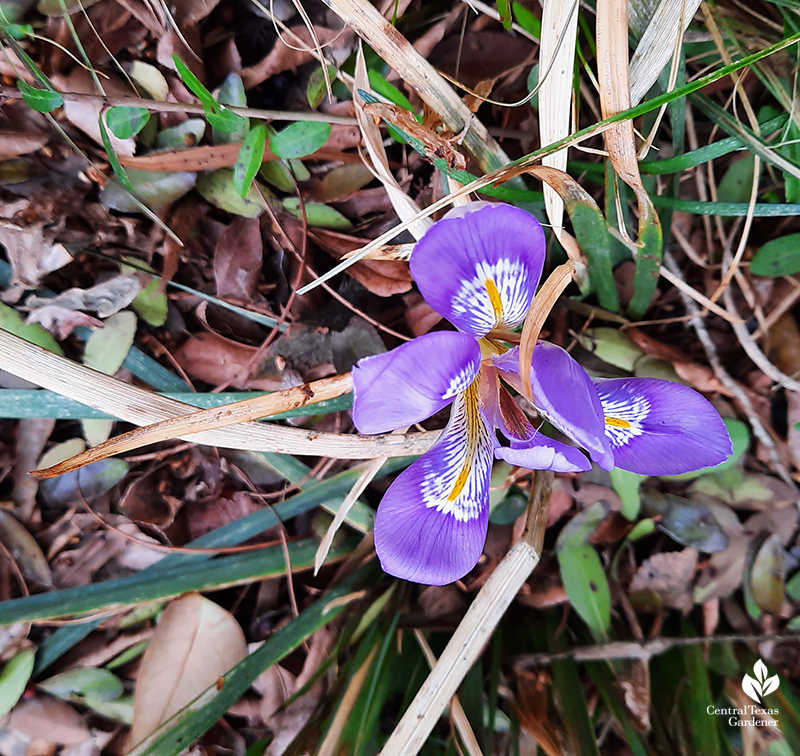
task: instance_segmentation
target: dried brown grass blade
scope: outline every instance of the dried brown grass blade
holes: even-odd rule
[[[0,369],[125,421],[140,426],[196,412],[196,408],[161,395],[128,384],[51,353],[0,329]],[[340,435],[271,424],[250,422],[228,427],[222,427],[188,435],[187,439],[195,443],[234,449],[349,459],[368,459],[422,454],[430,448],[438,433],[391,434],[375,436]]]
[[[450,701],[450,712],[454,723],[469,756],[483,756],[481,749],[458,696],[456,694]],[[435,666],[437,659],[420,629],[414,629],[414,635],[431,669]]]
[[[572,99],[573,76],[578,17],[576,0],[546,0],[543,4],[540,53],[539,126],[542,146],[551,144],[567,136],[571,129],[570,119]],[[549,186],[544,186],[545,205],[549,221],[560,242],[563,223],[563,202],[561,196]],[[566,148],[542,159],[542,164],[562,171],[566,169],[568,152]]]
[[[630,82],[631,102],[634,106],[641,101],[669,61],[675,50],[677,38],[683,35],[700,5],[700,0],[661,0],[654,12],[638,15],[632,13],[631,26],[647,23],[630,63]],[[635,7],[636,3],[631,3],[631,8]],[[649,5],[647,2],[638,5]]]
[[[371,117],[364,110],[364,101],[358,90],[370,91],[369,80],[361,44],[359,44],[355,70],[353,95],[357,120],[371,161],[371,169],[383,185],[391,202],[401,221],[413,220],[420,212],[419,205],[403,191],[391,171],[381,137],[379,128]],[[409,228],[410,233],[418,240],[433,223],[429,218],[423,218],[415,221]]]
[[[385,458],[377,458],[365,464],[361,473],[339,508],[319,546],[315,556],[314,574],[316,575],[326,559],[334,538],[350,510],[380,470],[386,460]]]
[[[520,375],[524,394],[528,400],[532,400],[532,393],[530,381],[531,361],[534,349],[545,320],[563,291],[575,275],[576,267],[572,261],[568,261],[555,269],[542,286],[536,295],[523,327],[521,336],[519,352],[520,364]]]
[[[348,373],[262,396],[173,418],[127,432],[88,449],[84,452],[52,467],[30,472],[35,478],[48,478],[57,476],[102,459],[158,442],[250,421],[331,399],[352,391],[352,377]]]
[[[490,171],[511,161],[498,144],[489,134],[486,128],[469,110],[456,93],[444,79],[380,13],[375,7],[365,0],[323,0],[342,20],[358,33],[405,82],[409,84],[426,104],[439,115],[451,132],[458,134],[469,124],[463,143],[484,171]]]

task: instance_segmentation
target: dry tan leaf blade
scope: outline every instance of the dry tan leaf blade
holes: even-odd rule
[[[140,426],[196,412],[196,408],[163,396],[130,385],[53,354],[0,329],[0,369],[123,420]],[[191,442],[228,448],[351,459],[366,459],[423,454],[440,434],[432,432],[399,435],[389,434],[372,437],[326,433],[263,423],[246,423],[231,427],[223,427],[188,435]]]
[[[247,647],[243,632],[233,616],[213,602],[196,593],[192,593],[179,598],[167,607],[146,650],[138,673],[134,698],[134,716],[130,734],[131,744],[138,744],[247,656]]]

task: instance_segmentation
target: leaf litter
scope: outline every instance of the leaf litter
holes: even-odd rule
[[[481,173],[555,140],[627,106],[624,20],[605,18],[595,50],[593,12],[579,6],[553,33],[536,3],[498,3],[498,14],[526,32],[509,31],[478,6],[392,4],[381,23],[363,1],[296,5],[181,2],[168,7],[101,0],[66,19],[56,5],[26,11],[39,39],[25,32],[0,63],[8,98],[18,78],[66,95],[52,122],[17,99],[4,101],[0,280],[3,328],[124,382],[211,398],[220,391],[276,391],[347,372],[360,359],[442,327],[440,316],[420,298],[404,260],[430,221],[415,214]],[[755,219],[729,290],[735,309],[714,294],[743,226],[725,216],[721,203],[748,203],[755,179],[759,206],[797,202],[792,172],[755,172],[752,154],[716,157],[710,173],[691,154],[727,128],[689,101],[690,120],[673,103],[656,129],[648,160],[685,159],[670,181],[641,174],[630,158],[654,123],[645,120],[607,132],[609,163],[599,136],[553,158],[597,205],[612,260],[615,293],[636,321],[614,312],[575,218],[571,229],[550,189],[531,179],[486,188],[564,227],[550,249],[549,273],[569,255],[591,271],[563,293],[541,332],[599,375],[667,378],[686,383],[712,399],[734,437],[735,457],[724,466],[677,478],[633,480],[601,472],[559,475],[554,483],[541,563],[523,586],[477,668],[465,676],[459,698],[484,753],[512,753],[534,740],[544,752],[680,752],[701,724],[693,707],[705,685],[724,706],[758,690],[782,710],[781,728],[756,728],[765,753],[797,751],[798,595],[797,495],[800,411],[796,392],[775,383],[730,326],[743,320],[769,364],[792,378],[799,372],[797,218]],[[112,589],[96,602],[98,628],[59,647],[68,627],[18,623],[2,659],[48,658],[48,670],[34,667],[0,731],[3,752],[126,753],[171,716],[204,749],[276,754],[320,747],[358,754],[378,753],[423,679],[424,661],[409,632],[421,628],[441,648],[522,529],[532,478],[521,468],[498,469],[486,552],[472,574],[445,589],[391,585],[374,572],[352,589],[335,619],[303,620],[323,594],[370,558],[372,510],[403,463],[387,460],[359,496],[357,462],[259,453],[254,460],[192,444],[166,442],[38,484],[26,474],[129,427],[111,420],[55,421],[41,417],[0,423],[2,600],[40,600],[63,590],[98,589],[108,581],[169,580],[170,559],[205,564],[212,555],[244,561],[271,547],[282,553],[282,576],[185,596],[144,611],[117,603]],[[765,118],[791,100],[792,47],[763,63],[766,87],[723,79],[704,92],[722,109],[737,98]],[[770,43],[797,21],[785,5],[765,3],[760,16],[729,2],[716,20],[731,50],[753,24]],[[659,219],[688,291],[717,305],[696,330],[672,279],[658,278],[651,247]],[[704,22],[683,18],[688,31],[678,73],[689,80],[724,60]],[[361,259],[325,288],[298,298],[297,290],[402,222],[412,223],[373,259]],[[199,710],[224,691],[239,669],[250,681],[220,725],[178,712],[199,695]],[[635,100],[644,92],[640,62],[674,47],[675,33],[653,23],[637,46],[630,78]],[[345,437],[354,430],[345,404],[279,422]],[[582,61],[548,73],[539,100],[505,108],[525,97],[540,52],[531,39],[541,38],[543,55]],[[118,118],[107,119],[112,153],[106,153],[97,118],[110,106],[148,112],[128,134]],[[615,643],[663,643],[659,654],[611,664]],[[293,641],[264,668],[246,666],[254,655],[288,633]],[[707,637],[708,665],[701,670],[678,647]],[[663,729],[662,686],[688,719]],[[327,562],[313,578],[314,552],[327,533],[339,568]],[[443,721],[427,748],[443,754],[455,736]],[[198,79],[203,97],[178,73],[174,52]],[[116,163],[151,216],[112,177]],[[634,3],[631,22],[638,38],[650,16]],[[289,547],[311,541],[303,566],[291,563]],[[653,197],[681,203],[671,222]],[[354,498],[336,535],[330,515]],[[672,676],[659,674],[660,657],[674,665]],[[438,431],[446,419],[437,415],[423,428]],[[789,139],[780,156],[798,160]],[[473,92],[452,87],[434,67]],[[112,671],[102,665],[131,651]],[[327,94],[320,53],[333,88]],[[591,70],[600,70],[599,98]]]

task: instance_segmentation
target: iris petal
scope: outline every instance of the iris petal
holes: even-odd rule
[[[427,303],[462,331],[481,338],[499,325],[512,327],[524,321],[540,278],[545,256],[545,241],[543,232],[537,220],[527,212],[508,205],[481,203],[474,204],[453,210],[430,229],[416,245],[410,261],[411,273]]]
[[[591,457],[602,469],[611,469],[614,465],[614,458],[609,441],[605,435],[602,406],[596,390],[589,376],[577,362],[562,348],[546,342],[539,342],[533,350],[531,376],[531,385],[535,407],[550,423],[589,451]],[[519,353],[517,347],[494,359],[495,365],[514,388],[521,390],[519,375]]]
[[[512,441],[510,447],[500,447],[495,450],[495,456],[513,465],[533,470],[551,470],[562,473],[587,471],[591,470],[591,464],[579,450],[545,436],[539,433],[527,441]]]
[[[459,392],[463,391],[472,383],[480,368],[480,349],[475,339],[469,335],[453,332],[434,332],[417,338],[389,352],[361,359],[352,371],[354,388],[353,421],[359,432],[367,434],[383,433],[419,422],[431,416],[449,404]]]
[[[432,448],[398,476],[386,493],[378,509],[374,530],[376,553],[385,572],[400,578],[429,585],[443,585],[460,579],[475,566],[482,552],[487,532],[489,483],[495,440],[479,409],[476,383],[455,400],[448,425]]]
[[[715,409],[706,399],[689,387],[665,380],[642,378],[625,378],[621,379],[594,379],[605,417],[605,432],[612,446],[616,467],[644,475],[664,475],[679,474],[723,463],[732,452],[731,440],[723,421]]]

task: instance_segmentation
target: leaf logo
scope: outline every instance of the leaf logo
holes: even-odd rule
[[[767,695],[777,689],[779,685],[779,679],[776,674],[769,678],[767,668],[763,661],[759,659],[754,666],[754,670],[755,678],[745,674],[742,684],[743,691],[746,695],[759,704],[763,704],[761,698]]]

